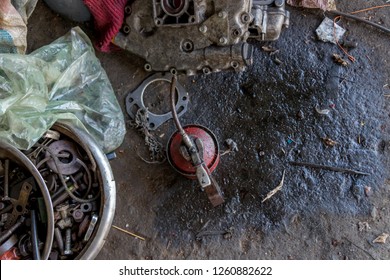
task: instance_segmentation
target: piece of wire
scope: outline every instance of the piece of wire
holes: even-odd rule
[[[356,58],[349,54],[348,51],[343,48],[340,44],[336,36],[336,22],[343,17],[344,17],[356,20],[365,23],[381,30],[386,33],[390,34],[390,29],[378,24],[354,15],[360,13],[377,9],[388,7],[390,7],[390,4],[386,4],[384,5],[376,6],[360,10],[355,11],[350,13],[346,13],[334,10],[326,12],[336,15],[333,22],[334,24],[333,33],[335,41],[338,46],[347,56],[350,61],[355,62]]]

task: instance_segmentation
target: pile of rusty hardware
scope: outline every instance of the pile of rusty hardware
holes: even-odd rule
[[[0,259],[78,259],[95,235],[100,220],[102,200],[102,183],[100,171],[94,158],[88,148],[58,130],[52,129],[47,132],[30,150],[21,152],[4,143],[0,144],[0,211],[1,215],[0,228]]]

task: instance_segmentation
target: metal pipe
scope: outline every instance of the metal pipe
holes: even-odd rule
[[[39,248],[39,244],[37,226],[37,222],[35,210],[31,210],[30,212],[31,218],[31,237],[32,247],[33,259],[36,260],[40,260],[41,258]]]

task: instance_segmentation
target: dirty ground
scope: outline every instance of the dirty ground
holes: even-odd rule
[[[149,154],[142,135],[129,125],[125,141],[117,151],[118,158],[111,163],[117,183],[117,206],[113,224],[144,237],[146,241],[136,239],[113,228],[97,259],[390,259],[390,243],[372,243],[381,233],[390,233],[390,179],[389,175],[390,137],[390,62],[388,57],[390,36],[360,23],[344,20],[340,24],[347,30],[346,39],[358,45],[349,51],[357,60],[344,67],[334,61],[333,54],[342,54],[336,45],[316,40],[315,30],[323,20],[323,11],[288,7],[291,13],[291,25],[277,42],[264,43],[253,42],[255,49],[254,64],[244,73],[219,73],[206,76],[179,77],[179,81],[190,93],[189,109],[181,119],[183,124],[195,123],[207,126],[216,134],[222,150],[226,149],[223,142],[230,137],[238,144],[238,151],[223,156],[215,174],[225,194],[226,204],[214,209],[195,183],[176,174],[167,163],[149,164],[140,158],[149,159]],[[126,94],[137,87],[147,76],[141,60],[124,52],[116,52],[108,54],[97,53],[111,81],[123,110]],[[49,43],[77,25],[58,16],[40,2],[28,24],[28,52]],[[341,167],[370,173],[365,176],[292,165],[291,161]],[[369,1],[336,1],[341,11],[351,11],[385,3],[379,0]],[[166,93],[157,95],[147,94],[146,101],[151,111],[166,110],[168,102]],[[389,8],[365,13],[366,17],[390,28]],[[153,133],[165,145],[175,125],[170,121]],[[269,192],[279,185],[285,170],[285,179],[281,190],[262,204]],[[82,28],[94,39],[91,24],[82,24]],[[263,45],[278,51],[272,55],[264,50]]]

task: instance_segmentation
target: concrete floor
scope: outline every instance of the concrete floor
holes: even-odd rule
[[[190,94],[189,109],[182,119],[183,124],[196,123],[209,127],[216,135],[222,148],[225,139],[231,138],[237,142],[240,151],[223,156],[215,174],[225,194],[226,202],[223,206],[212,208],[203,192],[192,182],[175,173],[168,164],[147,164],[139,158],[149,156],[142,135],[129,126],[125,141],[117,151],[118,158],[111,163],[117,183],[117,207],[113,224],[146,237],[146,241],[135,239],[113,228],[97,259],[390,259],[390,245],[371,242],[379,235],[390,231],[390,206],[389,155],[390,151],[389,100],[390,68],[389,53],[390,36],[358,22],[344,20],[340,23],[348,30],[346,37],[358,45],[351,52],[358,60],[346,68],[336,64],[332,58],[333,53],[341,54],[337,46],[317,41],[314,31],[323,19],[323,12],[288,7],[291,13],[291,27],[271,46],[280,50],[277,56],[282,64],[275,63],[274,58],[262,50],[263,43],[253,42],[255,49],[254,65],[243,73],[219,73],[206,76],[180,77],[180,81]],[[111,81],[123,110],[126,95],[137,87],[148,75],[143,70],[142,60],[124,52],[105,54],[96,52]],[[56,39],[77,24],[66,20],[53,13],[40,2],[29,22],[28,44],[31,51]],[[292,166],[289,161],[297,161],[344,167],[369,172],[369,176],[359,176],[331,171]],[[379,0],[371,1],[336,1],[340,10],[351,11],[385,3]],[[390,27],[389,9],[366,13],[375,21]],[[175,127],[170,121],[154,133],[164,145]],[[260,203],[266,194],[278,185],[285,170],[286,174],[282,190],[266,203]],[[338,142],[334,147],[326,146],[322,140],[325,136]],[[80,25],[93,39],[94,35],[90,24]],[[165,101],[156,99],[150,100],[150,106],[161,106]],[[316,109],[330,109],[329,115],[320,115]],[[359,230],[359,223],[367,222],[370,229]]]

